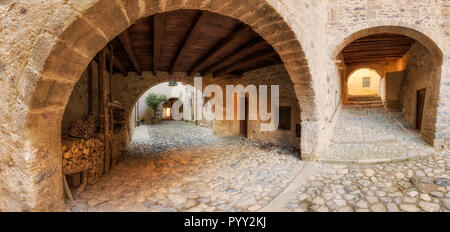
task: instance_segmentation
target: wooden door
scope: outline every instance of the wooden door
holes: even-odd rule
[[[245,114],[245,119],[240,121],[240,134],[247,138],[248,134],[248,117],[249,119],[248,113],[249,115],[248,108],[248,100],[245,96],[245,104],[244,111],[245,109],[244,116]]]
[[[425,103],[426,89],[422,89],[422,90],[417,91],[417,99],[416,118],[416,128],[420,130],[422,127],[422,123],[424,108]]]

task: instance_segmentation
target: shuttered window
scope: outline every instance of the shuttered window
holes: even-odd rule
[[[280,107],[279,112],[280,119],[279,122],[279,129],[288,130],[292,129],[291,128],[291,107]]]
[[[365,88],[370,88],[371,86],[371,78],[369,77],[363,77],[362,82],[362,87]]]

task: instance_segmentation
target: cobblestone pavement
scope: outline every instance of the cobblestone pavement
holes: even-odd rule
[[[283,148],[274,147],[266,144],[258,144],[239,137],[215,138],[210,130],[181,122],[164,122],[158,125],[139,127],[136,136],[126,153],[111,173],[101,178],[97,184],[88,187],[68,208],[72,211],[255,211],[267,204],[283,190],[299,173],[303,163],[297,157],[298,152]],[[148,136],[143,132],[142,128],[148,128]]]
[[[347,107],[342,110],[340,114],[333,141],[329,148],[319,156],[319,160],[327,162],[342,163],[372,163],[393,162],[424,157],[428,154],[432,153],[433,149],[425,143],[420,134],[414,130],[410,128],[400,112],[392,111],[382,108],[355,108]]]
[[[375,164],[336,164],[324,162],[307,163],[313,165],[312,171],[303,178],[300,184],[296,183],[297,177],[305,163],[298,159],[295,151],[252,142],[239,137],[215,138],[210,130],[179,122],[164,122],[163,124],[138,128],[135,139],[122,159],[109,175],[102,177],[96,185],[91,186],[68,207],[73,211],[257,211],[276,199],[280,200],[279,194],[288,186],[295,191],[289,192],[288,197],[276,202],[284,202],[279,206],[285,211],[303,211],[364,212],[370,211],[381,212],[450,211],[450,151],[440,153],[430,152],[424,157],[413,160]]]
[[[423,159],[393,163],[365,165],[343,165],[323,163],[316,163],[313,173],[305,184],[298,188],[297,195],[292,197],[285,209],[289,211],[311,211],[326,212],[330,211],[347,212],[365,212],[369,211],[382,212],[395,212],[404,211],[408,212],[425,211],[434,212],[443,211],[450,212],[450,152],[426,156],[428,157]]]

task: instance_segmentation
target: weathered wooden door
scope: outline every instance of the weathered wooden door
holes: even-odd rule
[[[422,89],[422,90],[417,91],[417,105],[416,112],[417,110],[416,117],[416,128],[420,130],[422,127],[422,122],[424,110],[425,100],[426,93],[426,89]]]
[[[240,134],[247,138],[248,134],[248,117],[249,119],[248,113],[249,115],[248,108],[248,100],[245,96],[245,105],[244,110],[245,108],[244,116],[245,114],[245,119],[240,121]]]

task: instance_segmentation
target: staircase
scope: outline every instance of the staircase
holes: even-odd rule
[[[344,104],[348,107],[355,108],[384,108],[384,104],[382,101],[381,97],[377,96],[350,96],[352,97],[348,97],[347,102]]]

